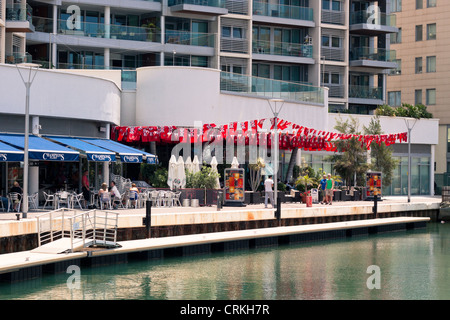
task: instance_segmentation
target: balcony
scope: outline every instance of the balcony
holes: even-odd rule
[[[171,12],[193,13],[211,15],[215,16],[228,14],[228,9],[225,8],[225,0],[169,0],[168,5],[170,8]]]
[[[396,58],[396,50],[387,50],[383,48],[359,47],[350,49],[350,66],[355,67],[366,67],[388,69],[393,69],[397,68],[397,64],[394,62]]]
[[[396,26],[396,15],[392,14],[387,14],[379,12],[374,14],[363,10],[364,11],[350,12],[350,27],[349,29],[351,33],[364,34],[362,35],[374,36],[382,34],[390,33],[394,33],[398,32],[398,28]]]
[[[169,44],[173,44],[195,46],[210,47],[214,47],[215,41],[215,34],[207,33],[197,33],[186,31],[170,30],[166,30],[165,37],[165,43]]]
[[[368,104],[379,105],[383,104],[383,88],[381,87],[364,86],[354,85],[349,85],[349,103],[358,104]]]
[[[315,27],[313,16],[313,10],[312,8],[296,6],[276,4],[269,3],[263,2],[253,1],[253,21],[267,23],[273,23],[290,25],[299,26],[311,27]]]
[[[6,32],[34,32],[35,29],[32,23],[32,8],[27,4],[17,3],[13,3],[15,4],[7,5],[6,10]]]
[[[259,60],[263,60],[284,62],[303,63],[314,64],[313,55],[313,45],[282,42],[274,42],[263,40],[256,40],[252,42],[253,58]]]
[[[8,54],[8,53],[4,56],[6,56],[5,63],[8,64],[12,64],[31,63],[32,61],[32,56],[28,53],[12,53]]]
[[[233,73],[221,72],[220,85],[221,92],[231,92],[253,96],[268,98],[277,98],[304,103],[324,104],[324,88],[291,82],[262,78]]]

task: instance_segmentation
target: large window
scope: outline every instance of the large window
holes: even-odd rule
[[[433,24],[428,24],[427,27],[427,40],[435,40],[436,38],[436,25],[435,23]]]
[[[411,159],[411,195],[428,195],[430,192],[430,157],[426,156],[421,157],[419,156],[413,156]],[[383,188],[383,195],[408,195],[408,156],[394,156],[393,158],[398,160],[398,165],[394,170],[393,177],[391,185]]]
[[[427,57],[427,72],[429,73],[436,72],[436,56],[431,56]]]
[[[426,89],[426,105],[435,105],[436,103],[436,89]]]
[[[388,92],[388,104],[391,106],[400,106],[401,104],[401,91],[390,91],[392,92]]]

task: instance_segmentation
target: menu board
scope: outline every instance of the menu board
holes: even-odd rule
[[[225,202],[243,203],[244,201],[245,188],[244,177],[244,169],[238,169],[230,168],[225,170],[225,176],[224,174],[225,182],[224,192],[225,196]]]
[[[373,196],[378,195],[376,196],[381,197],[382,193],[382,181],[381,172],[367,172],[366,174],[366,178],[367,196]]]

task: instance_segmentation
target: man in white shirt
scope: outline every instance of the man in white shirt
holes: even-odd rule
[[[111,187],[110,189],[110,193],[113,197],[113,205],[115,210],[117,207],[118,206],[114,202],[121,201],[121,197],[120,193],[117,188],[114,181],[111,181],[110,183]]]
[[[266,209],[268,204],[268,200],[269,198],[273,209],[274,205],[273,190],[272,188],[274,183],[273,179],[272,181],[272,176],[270,176],[265,180],[264,184],[265,188],[265,207]]]

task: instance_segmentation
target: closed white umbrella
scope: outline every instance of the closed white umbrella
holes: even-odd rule
[[[238,167],[239,169],[239,163],[237,159],[237,157],[234,157],[232,161],[231,168],[237,169]]]
[[[177,179],[177,187],[182,188],[184,188],[186,184],[186,177],[185,170],[184,161],[182,156],[179,156],[177,163],[177,171],[176,175]]]
[[[193,170],[193,166],[192,161],[190,156],[189,155],[184,165],[186,170],[189,172],[192,172]]]
[[[210,164],[212,169],[212,172],[218,173],[218,169],[217,168],[218,164],[217,160],[215,156],[213,156]],[[220,182],[218,177],[217,176],[215,189],[220,189]]]
[[[168,179],[167,183],[170,189],[172,189],[174,186],[174,181],[176,173],[177,162],[175,156],[176,155],[172,155],[169,161],[168,175]]]
[[[197,156],[198,155],[195,155],[192,163],[192,169],[193,167],[192,171],[194,174],[200,171],[200,165],[199,160]]]

